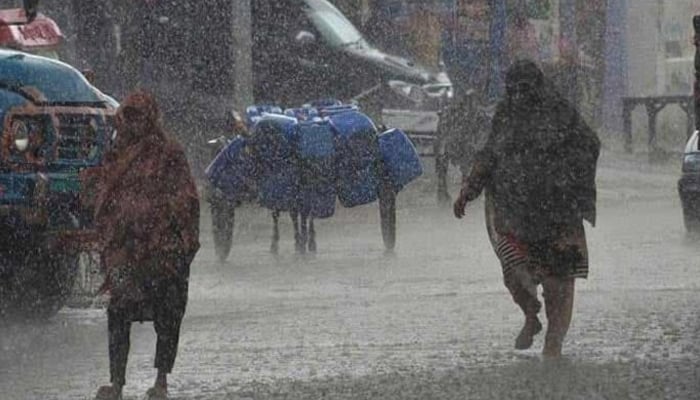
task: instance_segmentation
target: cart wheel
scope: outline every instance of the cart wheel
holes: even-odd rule
[[[396,193],[391,186],[387,184],[383,184],[379,193],[379,204],[382,236],[386,251],[391,251],[395,248],[396,238]]]
[[[212,230],[216,254],[220,262],[224,262],[227,258],[230,252],[232,245],[235,215],[235,205],[224,199],[220,198],[213,198],[210,203],[212,220]]]

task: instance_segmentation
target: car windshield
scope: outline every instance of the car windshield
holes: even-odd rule
[[[354,44],[359,44],[364,43],[364,39],[362,35],[352,23],[336,8],[325,0],[306,0],[306,12],[310,19],[326,41],[333,47],[339,47]]]
[[[6,52],[0,55],[0,82],[4,88],[20,92],[36,101],[55,103],[104,104],[104,100],[100,95],[85,79],[78,71],[63,63],[19,52]]]

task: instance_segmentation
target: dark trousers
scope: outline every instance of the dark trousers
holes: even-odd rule
[[[125,375],[130,345],[130,329],[133,321],[152,320],[157,336],[157,342],[154,366],[161,372],[170,373],[173,368],[177,353],[181,322],[184,315],[187,301],[189,262],[182,268],[187,270],[178,276],[161,279],[146,283],[143,288],[145,300],[137,302],[111,301],[107,311],[108,315],[110,378],[112,384],[121,386],[125,385]]]

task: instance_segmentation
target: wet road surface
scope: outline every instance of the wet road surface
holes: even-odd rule
[[[600,188],[599,225],[588,229],[591,266],[590,279],[578,282],[574,318],[565,346],[565,359],[552,365],[539,359],[543,336],[539,334],[531,351],[513,351],[513,342],[523,320],[502,284],[499,267],[485,234],[482,203],[471,204],[465,221],[455,221],[449,208],[436,208],[430,183],[421,181],[400,197],[398,246],[395,255],[384,255],[376,205],[339,211],[334,219],[317,223],[319,250],[316,256],[295,256],[290,225],[285,223],[279,257],[269,254],[270,218],[264,211],[248,208],[239,211],[235,243],[227,264],[216,263],[207,219],[204,223],[203,246],[192,268],[190,300],[182,331],[179,356],[169,385],[172,399],[319,398],[427,399],[432,398],[516,399],[562,398],[599,399],[620,398],[700,398],[700,242],[688,239],[684,233],[673,172],[615,165],[602,168],[598,180]],[[66,309],[44,324],[7,325],[0,327],[0,399],[89,399],[108,378],[106,315],[101,309]],[[155,338],[151,324],[134,324],[125,399],[140,399],[152,382]]]

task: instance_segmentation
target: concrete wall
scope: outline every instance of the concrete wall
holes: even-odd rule
[[[660,85],[657,81],[659,73],[658,69],[660,44],[658,32],[660,27],[659,8],[658,0],[636,0],[629,3],[627,19],[627,31],[628,65],[628,94],[635,96],[650,95],[659,93]]]
[[[692,78],[692,15],[700,12],[700,2],[696,0],[633,0],[627,2],[627,24],[626,28],[627,62],[627,95],[636,96],[683,94],[690,94]],[[674,151],[682,149],[685,142],[686,124],[686,114],[676,106],[668,106],[659,114],[657,125],[661,147]],[[633,115],[633,135],[636,149],[646,148],[646,137],[648,130],[646,112],[639,106]]]
[[[663,83],[662,89],[664,93],[672,93],[687,94],[692,91],[694,48],[690,42],[693,35],[691,19],[694,14],[700,13],[700,0],[675,0],[664,2],[661,17],[660,39],[662,60],[659,68],[660,78]]]
[[[700,3],[696,0],[635,0],[629,2],[627,31],[628,61],[628,86],[630,95],[686,94],[690,92],[690,86],[681,81],[691,79],[692,57],[693,48],[691,43],[692,31],[691,20],[693,13],[700,13]]]

